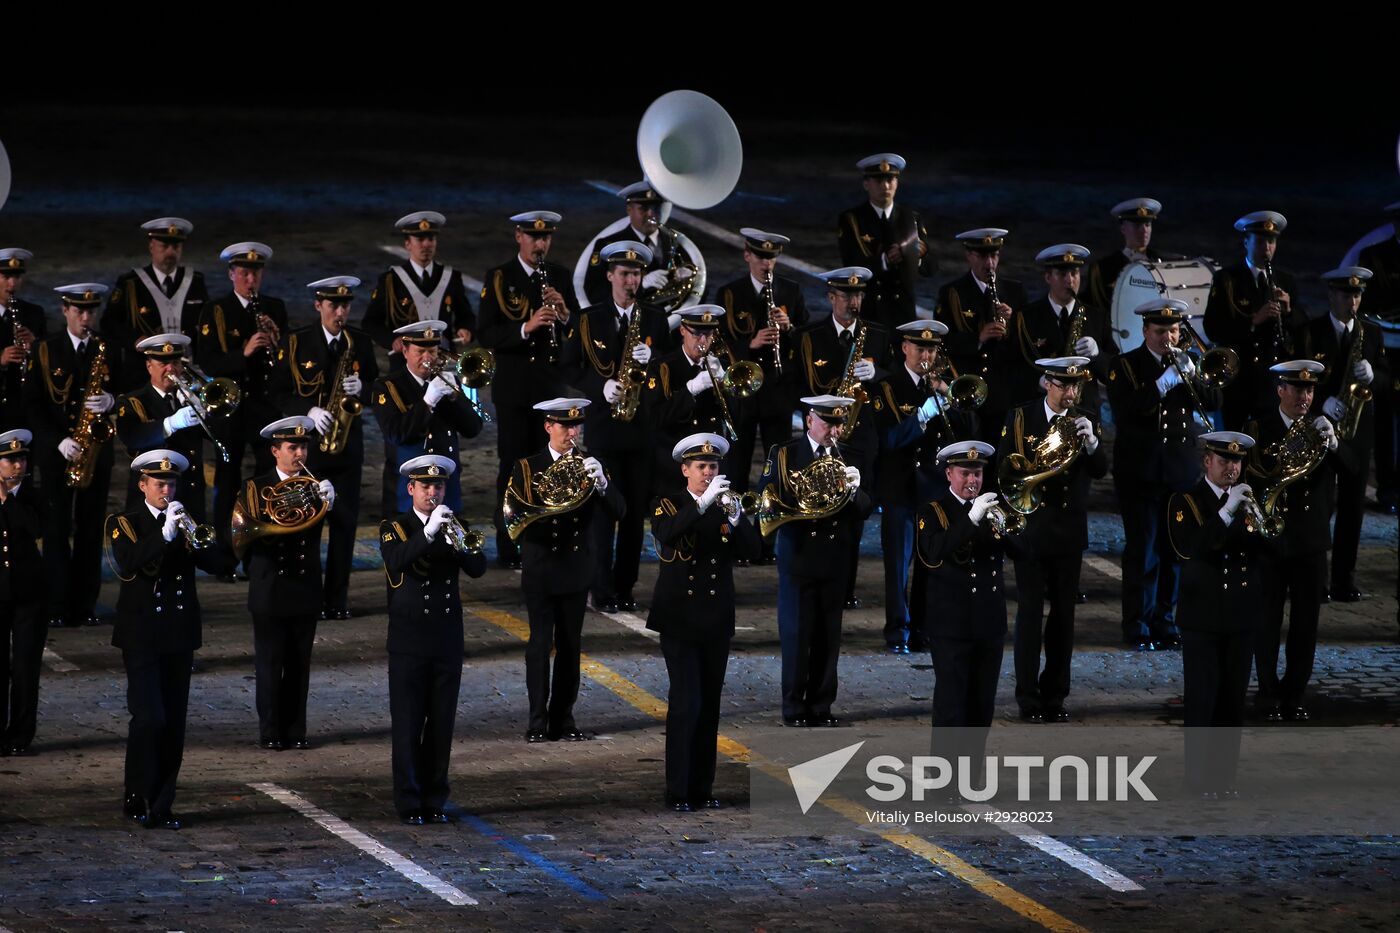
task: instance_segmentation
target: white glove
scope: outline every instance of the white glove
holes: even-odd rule
[[[441,504],[436,507],[429,517],[424,529],[425,535],[430,541],[434,540],[445,523],[453,517],[450,507],[445,504]]]
[[[435,408],[441,401],[454,393],[455,389],[446,384],[442,379],[435,378],[428,383],[425,389],[424,400],[430,409]]]
[[[997,501],[997,494],[992,492],[980,494],[973,502],[969,512],[969,517],[974,525],[978,525]]]
[[[330,481],[326,479],[321,479],[318,484],[318,488],[320,496],[327,504],[328,508],[333,508],[335,503],[336,495],[335,489]]]
[[[342,388],[345,393],[352,396],[358,396],[362,390],[362,382],[360,378],[357,374],[351,374],[342,380]]]
[[[921,425],[927,424],[932,419],[939,416],[941,406],[938,397],[935,395],[926,399],[917,411],[917,416],[918,420]]]
[[[1246,484],[1237,484],[1229,489],[1227,493],[1227,499],[1223,507],[1226,512],[1233,517],[1242,506],[1246,498],[1251,492],[1251,488]]]
[[[722,493],[730,488],[730,481],[723,475],[717,475],[710,483],[697,502],[697,507],[702,514],[715,502]]]
[[[107,412],[114,406],[114,397],[109,393],[103,392],[98,394],[87,397],[84,403],[86,409],[95,413],[100,414]]]
[[[644,343],[639,342],[632,350],[632,359],[637,363],[643,366],[648,365],[652,357],[652,351],[650,347]]]
[[[173,500],[167,504],[165,511],[165,520],[162,530],[162,536],[166,542],[173,542],[179,533],[178,523],[180,516],[184,514],[184,506],[177,501]]]
[[[870,361],[865,359],[861,359],[854,364],[853,373],[857,380],[863,382],[873,380],[875,376],[875,365]]]
[[[1196,367],[1193,358],[1189,353],[1181,352],[1176,354],[1182,372],[1188,377],[1194,374]]]
[[[58,449],[65,460],[71,461],[76,459],[81,454],[81,447],[75,440],[66,437],[59,442]]]
[[[1322,437],[1329,451],[1335,451],[1339,445],[1339,440],[1337,436],[1332,422],[1326,416],[1318,416],[1313,423],[1314,427]]]
[[[1339,398],[1334,396],[1329,398],[1323,403],[1322,410],[1323,414],[1333,421],[1340,422],[1346,413],[1346,408]]]
[[[1169,365],[1167,369],[1160,375],[1156,381],[1156,385],[1160,396],[1164,397],[1174,388],[1182,384],[1181,377],[1175,366]]]
[[[1369,385],[1373,380],[1374,376],[1373,368],[1369,362],[1363,359],[1358,361],[1353,368],[1353,378],[1357,381],[1365,385]]]
[[[698,396],[707,390],[711,389],[714,384],[713,378],[708,368],[702,368],[701,372],[686,383],[687,388],[693,396]]]
[[[861,474],[858,468],[849,465],[845,467],[844,473],[848,489],[854,489],[860,485],[861,478]]]
[[[600,492],[606,491],[608,485],[608,481],[604,470],[600,462],[594,457],[590,456],[585,458],[584,463],[585,468],[594,481],[597,488]]]
[[[664,269],[657,269],[648,273],[643,277],[642,284],[644,288],[654,289],[663,287],[668,284],[668,272]]]
[[[1085,451],[1092,455],[1096,450],[1099,444],[1099,440],[1095,433],[1093,425],[1087,417],[1080,416],[1074,419],[1077,434],[1084,440]]]
[[[186,405],[177,410],[174,414],[166,417],[163,421],[164,431],[167,437],[180,430],[192,427],[198,423],[193,406]]]
[[[308,412],[308,416],[313,422],[314,427],[317,432],[324,435],[328,432],[334,419],[331,413],[326,409],[319,407],[312,407]]]
[[[603,393],[605,401],[611,404],[616,403],[622,395],[622,388],[620,382],[615,379],[610,379],[605,382]]]
[[[1075,344],[1075,355],[1083,356],[1092,359],[1098,356],[1100,351],[1097,343],[1095,339],[1091,337],[1081,337]]]

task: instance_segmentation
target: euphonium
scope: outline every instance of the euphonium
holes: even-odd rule
[[[507,486],[502,507],[504,523],[511,541],[518,541],[527,526],[538,519],[566,513],[580,507],[592,493],[595,483],[585,466],[581,451],[577,446],[562,455],[543,471],[528,482],[526,490],[516,490],[512,479]]]
[[[1367,402],[1371,401],[1374,393],[1369,386],[1350,378],[1357,364],[1363,360],[1364,327],[1361,318],[1355,317],[1357,331],[1351,345],[1346,364],[1346,381],[1338,398],[1346,410],[1337,426],[1338,437],[1350,441],[1356,434],[1363,411]]]
[[[353,355],[348,345],[341,352],[333,377],[333,384],[325,407],[332,417],[330,429],[321,439],[318,446],[323,453],[335,455],[343,452],[348,442],[355,419],[362,414],[363,404],[359,398],[344,391],[344,381],[350,376]]]
[[[242,560],[248,548],[254,541],[266,536],[293,534],[309,529],[318,523],[329,509],[329,505],[320,495],[319,482],[308,474],[290,477],[262,490],[259,503],[250,503],[254,511],[250,515],[249,504],[241,497],[235,502],[231,523],[231,543],[235,555]]]
[[[795,502],[787,503],[778,498],[772,485],[765,488],[758,500],[757,513],[760,532],[766,537],[787,522],[795,520],[816,520],[828,517],[847,505],[855,496],[857,488],[846,479],[846,463],[838,456],[818,457],[800,470],[789,471],[788,479],[795,496]]]
[[[86,489],[92,481],[98,456],[102,446],[111,438],[113,431],[110,419],[106,416],[90,410],[85,405],[80,410],[78,421],[72,438],[80,448],[79,455],[65,467],[65,478],[68,486],[77,489]],[[105,343],[90,335],[88,339],[97,340],[97,348],[91,362],[88,380],[84,388],[83,402],[90,396],[101,394],[108,374]]]
[[[1084,443],[1073,420],[1082,413],[1077,409],[1072,408],[1065,411],[1031,447],[1029,456],[1013,451],[1001,460],[998,469],[998,481],[1004,501],[1009,508],[1023,515],[1028,515],[1041,505],[1041,488],[1045,482],[1067,471],[1084,450]]]

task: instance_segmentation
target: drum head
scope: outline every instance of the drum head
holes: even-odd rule
[[[1148,301],[1162,297],[1181,299],[1190,305],[1189,314],[1196,319],[1204,314],[1216,266],[1212,261],[1202,257],[1197,259],[1156,263],[1141,261],[1129,264],[1118,277],[1114,287],[1112,303],[1112,326],[1120,351],[1126,353],[1143,343],[1141,320],[1135,313],[1135,309]]]

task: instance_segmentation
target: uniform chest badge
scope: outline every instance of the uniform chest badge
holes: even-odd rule
[[[55,368],[52,373],[55,378],[62,377],[64,373],[62,368]]]
[[[387,532],[382,535],[381,541],[388,542],[392,541],[394,536],[391,532]]]
[[[1175,521],[1179,523],[1184,522],[1184,512],[1179,510],[1175,514]]]
[[[868,234],[862,234],[860,237],[861,241],[867,245],[873,242],[873,237]]]
[[[302,365],[303,368],[309,370],[315,366],[315,362],[311,360],[306,360]]]
[[[906,415],[914,413],[915,407],[910,404],[904,404],[899,406],[901,412]],[[877,410],[879,404],[879,400],[876,400]]]
[[[819,359],[814,361],[813,365],[817,367],[821,367],[827,365],[827,361],[823,359]]]
[[[377,397],[378,404],[382,405],[386,404],[386,396],[384,393],[380,393]]]
[[[205,324],[201,326],[200,331],[203,336],[208,336],[210,332],[209,324]]]

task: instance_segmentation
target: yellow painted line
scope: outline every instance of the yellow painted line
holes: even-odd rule
[[[1010,910],[1056,933],[1089,933],[1086,929],[975,867],[951,852],[919,836],[895,830],[879,830],[877,835],[954,876],[980,894],[996,901]],[[581,658],[581,672],[640,711],[663,722],[667,709],[665,702],[606,666],[584,654]],[[731,760],[749,764],[784,784],[790,781],[786,769],[758,758],[739,741],[720,734],[717,749]],[[464,602],[465,608],[483,620],[499,627],[522,640],[529,639],[529,625],[510,613]],[[819,800],[822,805],[862,826],[866,824],[864,809],[857,803],[827,793]]]

